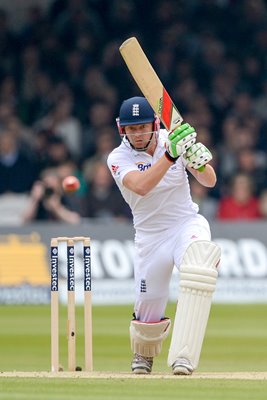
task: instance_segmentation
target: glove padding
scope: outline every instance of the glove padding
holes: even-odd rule
[[[195,144],[194,144],[188,149],[184,155],[188,167],[198,170],[201,172],[205,169],[205,165],[212,160],[212,155],[210,151],[201,143],[197,143]]]
[[[192,127],[187,123],[182,125],[169,134],[167,143],[166,144],[166,150],[167,152],[173,160],[175,160],[194,144],[196,140],[197,133],[196,133],[194,128]]]

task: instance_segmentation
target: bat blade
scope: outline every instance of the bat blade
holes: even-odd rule
[[[183,119],[163,85],[141,47],[138,41],[135,37],[131,37],[122,43],[119,49],[122,56],[131,74],[141,91],[148,101],[153,109],[160,119],[164,126],[168,131],[172,131],[182,123]]]

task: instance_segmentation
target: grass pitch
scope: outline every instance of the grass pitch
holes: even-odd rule
[[[50,369],[50,308],[46,306],[0,306],[1,319],[0,338],[1,347],[0,360],[0,399],[6,400],[21,399],[29,400],[94,399],[98,400],[129,399],[169,399],[176,398],[189,400],[194,399],[242,400],[247,399],[259,400],[266,399],[267,387],[267,374],[261,374],[267,371],[267,305],[213,305],[198,370],[192,377],[172,377],[170,370],[166,364],[170,336],[164,343],[162,354],[155,361],[152,378],[133,377],[129,375],[131,356],[128,331],[132,310],[132,306],[102,307],[96,305],[93,309],[93,327],[94,375],[88,376],[84,373],[73,375],[64,374],[60,377],[47,378],[47,373]],[[67,362],[66,315],[66,307],[60,307],[60,361],[66,370]],[[83,308],[77,308],[77,365],[83,367],[84,362],[83,345]],[[173,318],[176,306],[169,304],[166,315]],[[15,371],[25,371],[24,376]],[[217,371],[220,379],[213,375]],[[262,373],[251,375],[252,371]],[[46,375],[42,375],[42,371],[46,371]],[[35,377],[32,371],[36,371]],[[229,373],[233,373],[231,379]],[[240,374],[236,375],[237,370]]]

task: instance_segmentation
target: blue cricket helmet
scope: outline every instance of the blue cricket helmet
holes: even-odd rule
[[[147,123],[155,121],[155,114],[152,108],[146,99],[146,98],[137,96],[128,99],[123,102],[120,109],[118,122],[120,127],[123,127],[129,125],[140,124]]]

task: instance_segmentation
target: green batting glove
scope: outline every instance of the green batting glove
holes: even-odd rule
[[[180,125],[180,127],[176,128],[173,132],[169,134],[168,139],[166,146],[166,153],[167,158],[174,162],[176,161],[179,156],[183,154],[195,143],[197,134],[194,128],[187,123]]]
[[[184,156],[188,167],[198,170],[199,172],[203,172],[205,169],[206,164],[210,162],[212,159],[212,155],[208,148],[201,143],[197,143],[192,146],[192,147],[188,149]]]

